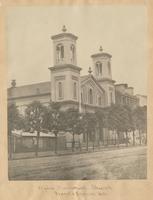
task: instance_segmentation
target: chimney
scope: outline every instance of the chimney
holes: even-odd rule
[[[128,84],[123,84],[125,83],[121,84],[117,84],[115,85],[115,89],[123,94],[125,93],[127,88],[128,88]]]
[[[126,93],[130,95],[134,95],[134,90],[133,92],[134,88],[133,87],[129,87],[126,89]]]

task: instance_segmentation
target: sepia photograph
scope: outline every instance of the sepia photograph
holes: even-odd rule
[[[92,6],[20,6],[6,7],[6,23],[5,28],[6,32],[8,76],[7,81],[7,118],[8,168],[8,177],[9,181],[38,180],[141,180],[147,179],[147,77],[148,73],[147,42],[147,11],[144,5],[97,5]]]

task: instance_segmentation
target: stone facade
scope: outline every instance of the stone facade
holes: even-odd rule
[[[116,84],[115,87],[115,94],[116,104],[126,105],[132,107],[130,108],[134,108],[139,105],[139,100],[137,96],[135,94],[134,96],[133,87],[128,87],[128,84]]]
[[[137,94],[136,96],[139,100],[139,105],[142,106],[147,106],[147,97],[148,96],[144,95]]]
[[[102,51],[104,50],[100,46],[99,52],[92,55],[92,69],[89,69],[88,75],[81,76],[81,68],[77,64],[77,56],[76,52],[77,46],[77,37],[71,33],[67,33],[65,27],[63,27],[62,32],[58,34],[51,37],[53,44],[53,54],[54,65],[48,69],[50,70],[51,81],[28,85],[22,86],[16,86],[15,80],[12,81],[12,86],[8,90],[8,103],[15,102],[21,112],[23,113],[27,105],[33,101],[39,101],[42,103],[47,105],[50,101],[57,102],[61,102],[64,110],[71,107],[78,108],[82,112],[94,112],[95,108],[100,107],[106,107],[116,103],[126,104],[134,106],[138,105],[139,102],[137,97],[133,94],[133,88],[128,86],[127,84],[121,84],[115,85],[115,82],[112,78],[111,65],[111,60],[112,56],[108,53]]]

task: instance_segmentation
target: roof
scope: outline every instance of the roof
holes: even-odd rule
[[[103,52],[104,53],[99,53],[91,55],[92,58],[96,57],[103,56],[111,58],[113,56],[107,53]]]
[[[116,90],[115,91],[115,92],[117,95],[124,96],[137,99],[139,98],[135,95],[128,94],[127,92],[124,93],[120,91]]]
[[[83,81],[89,77],[89,75],[85,75],[80,77],[81,81]]]
[[[21,130],[13,130],[12,133],[14,136],[21,137],[21,136],[24,137],[36,137],[37,136],[37,132],[36,131],[32,132],[25,132]],[[40,132],[40,137],[55,137],[55,134],[53,132],[43,133],[45,132]],[[66,136],[67,132],[61,131],[60,130],[60,134],[57,136],[60,137]]]
[[[104,82],[108,81],[107,82],[115,83],[115,80],[113,80],[109,78],[101,78],[103,79],[99,79],[99,81]]]
[[[58,64],[60,65],[56,65],[52,67],[50,67],[48,68],[52,71],[55,70],[53,71],[58,70],[69,68],[73,69],[78,71],[79,69],[79,71],[83,69],[75,65],[71,64]]]
[[[89,74],[87,75],[79,77],[81,78],[81,82],[83,82],[89,78],[91,78],[102,91],[105,92],[105,91],[101,86],[98,81],[97,81],[93,75]]]
[[[12,131],[13,135],[18,136],[35,137],[37,136],[37,132],[29,133],[31,132],[24,132],[21,130],[16,130]],[[55,137],[55,135],[54,134],[50,132],[51,133],[46,133],[40,132],[40,137]]]
[[[51,39],[54,39],[52,40],[61,38],[66,37],[71,37],[72,39],[77,40],[78,37],[71,33],[62,33],[55,35],[51,36]]]
[[[126,83],[121,83],[119,84],[115,84],[115,86],[121,86],[128,87],[128,84]]]
[[[50,81],[46,82],[43,82],[32,84],[15,87],[12,87],[8,89],[8,98],[12,98],[25,97],[29,96],[38,95],[50,94],[51,92],[51,82]]]
[[[140,97],[147,98],[147,95],[136,94],[137,97]]]

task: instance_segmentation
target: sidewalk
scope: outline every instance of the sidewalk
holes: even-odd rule
[[[79,149],[72,151],[72,149],[70,149],[62,151],[57,151],[57,153],[56,153],[53,151],[46,151],[38,152],[38,158],[41,157],[59,156],[66,155],[78,154],[89,153],[103,151],[115,150],[129,148],[141,147],[140,145],[136,146],[128,146],[128,147],[124,145],[121,146],[121,145],[118,147],[113,145],[111,146],[107,146],[95,147],[93,151],[93,147],[88,147],[88,152],[85,147],[81,149],[81,152]],[[35,153],[36,152],[27,152],[23,153],[14,153],[13,152],[12,159],[17,160],[17,159],[21,159],[36,158]],[[144,146],[143,144],[142,146]]]

